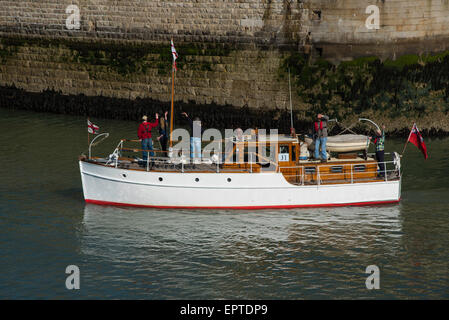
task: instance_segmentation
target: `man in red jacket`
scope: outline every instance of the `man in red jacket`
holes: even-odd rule
[[[148,154],[149,150],[150,152],[150,156],[153,157],[154,156],[152,139],[151,130],[158,125],[158,119],[159,117],[157,112],[155,115],[155,119],[156,119],[154,123],[147,122],[148,118],[145,114],[142,118],[143,122],[139,125],[138,132],[138,137],[140,140],[142,145],[143,155],[143,159],[146,163]]]

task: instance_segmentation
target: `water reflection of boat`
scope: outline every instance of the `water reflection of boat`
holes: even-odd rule
[[[127,259],[148,260],[153,256],[157,259],[167,260],[163,252],[169,252],[173,260],[181,260],[187,257],[210,255],[225,260],[232,256],[238,255],[237,260],[256,255],[258,260],[268,258],[273,250],[279,253],[305,252],[329,250],[328,255],[332,255],[338,249],[349,253],[360,248],[376,243],[384,243],[386,248],[394,241],[399,241],[402,228],[400,217],[400,206],[378,206],[335,208],[331,209],[321,208],[284,210],[281,215],[278,211],[262,210],[242,215],[237,212],[224,210],[212,211],[169,210],[164,216],[157,210],[100,206],[87,204],[84,209],[82,243],[82,251],[94,250],[93,255],[106,256],[113,260]],[[124,248],[117,251],[113,248]]]

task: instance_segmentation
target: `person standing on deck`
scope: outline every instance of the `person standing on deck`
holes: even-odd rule
[[[154,156],[152,139],[151,130],[158,125],[158,119],[159,117],[157,112],[155,115],[155,122],[151,123],[147,121],[149,119],[148,118],[145,114],[142,118],[143,122],[140,125],[138,129],[138,137],[141,142],[143,155],[143,159],[146,163],[147,159],[149,150],[150,152],[150,156]]]
[[[315,147],[314,156],[316,160],[320,160],[320,145],[321,147],[321,161],[325,162],[327,161],[326,144],[328,135],[327,128],[327,122],[329,121],[329,117],[325,115],[319,114],[317,116],[318,122],[317,120],[314,124],[314,131]]]
[[[376,131],[376,135],[369,138],[374,144],[375,145],[376,155],[376,160],[378,161],[379,171],[379,176],[384,177],[385,175],[384,153],[385,134],[384,129],[385,131],[385,125],[383,125],[382,128],[384,130],[377,129]]]
[[[166,111],[164,115],[164,117],[161,117],[159,123],[159,134],[158,138],[157,138],[161,145],[161,148],[163,152],[163,156],[167,156],[166,151],[167,151],[168,133],[168,124],[169,126],[167,119],[168,111]]]
[[[185,116],[189,123],[191,128],[190,145],[190,158],[195,160],[195,162],[200,161],[202,156],[201,153],[201,137],[204,131],[201,125],[201,120],[197,117],[195,117],[192,122],[192,120],[185,111],[181,115]]]

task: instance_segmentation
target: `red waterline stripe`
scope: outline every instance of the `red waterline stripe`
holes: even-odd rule
[[[388,204],[394,204],[400,202],[400,198],[397,200],[380,201],[368,202],[346,203],[342,204],[330,204],[308,205],[287,205],[265,206],[244,206],[222,207],[207,207],[185,206],[165,206],[143,205],[132,204],[113,202],[96,200],[86,199],[84,202],[99,205],[121,206],[132,207],[149,208],[166,209],[225,209],[246,210],[275,209],[305,208],[332,207],[357,206],[379,205]]]

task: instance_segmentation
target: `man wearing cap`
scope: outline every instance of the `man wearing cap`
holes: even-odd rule
[[[155,119],[156,119],[154,123],[147,122],[148,118],[145,114],[142,118],[143,122],[139,125],[138,132],[138,137],[140,140],[142,145],[143,155],[143,159],[146,163],[148,154],[149,150],[150,152],[150,156],[154,156],[152,139],[151,130],[158,125],[158,119],[159,117],[157,112],[155,115]]]
[[[320,156],[320,145],[321,147],[321,161],[325,162],[327,161],[326,144],[328,135],[327,128],[327,122],[329,121],[329,117],[325,115],[319,114],[317,116],[317,120],[314,124],[314,131],[315,147],[314,156],[316,160],[319,160]]]

